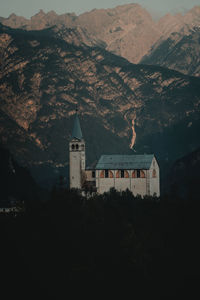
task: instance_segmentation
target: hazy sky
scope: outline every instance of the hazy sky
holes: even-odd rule
[[[120,5],[130,3],[138,3],[152,12],[155,12],[155,14],[165,14],[168,12],[184,12],[184,11],[192,8],[193,6],[198,5],[200,6],[200,0],[138,0],[134,1],[120,0],[0,0],[0,16],[4,17],[8,17],[12,13],[30,18],[31,16],[35,14],[41,9],[42,9],[46,12],[53,10],[59,14],[75,12],[77,14],[89,11],[95,8],[111,8]]]

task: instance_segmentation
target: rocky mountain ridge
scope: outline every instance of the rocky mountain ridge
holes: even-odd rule
[[[195,27],[188,32],[187,35],[182,35],[178,33],[172,34],[168,39],[163,41],[158,44],[142,59],[141,63],[153,65],[157,65],[176,70],[185,74],[196,76],[200,77],[200,58],[199,54],[200,40],[200,27]]]
[[[199,119],[200,101],[200,82],[198,78],[190,77],[177,72],[159,67],[131,64],[126,60],[108,52],[100,47],[90,47],[85,44],[77,45],[65,41],[62,28],[59,35],[55,34],[54,27],[40,31],[28,31],[0,26],[1,57],[0,90],[0,135],[2,144],[8,148],[14,156],[21,164],[29,167],[38,179],[45,179],[53,173],[56,177],[62,169],[66,176],[66,169],[68,165],[68,146],[76,107],[78,103],[83,134],[86,140],[88,164],[97,161],[101,154],[128,153],[155,153],[161,165],[168,165],[175,160],[199,147],[199,135],[200,123]],[[132,133],[132,119],[135,119],[135,128],[137,135],[134,151],[129,149]]]
[[[159,40],[154,44],[148,53],[144,56],[140,62],[141,63],[157,65],[165,67],[179,71],[185,74],[195,76],[199,76],[200,65],[199,50],[200,22],[200,7],[196,6],[184,15],[178,14],[174,16],[168,14],[159,20],[158,25],[161,30],[163,34]]]
[[[7,18],[0,18],[0,22],[5,25],[14,28],[19,28],[29,30],[39,30],[55,26],[63,26],[67,28],[75,28],[84,32],[87,36],[93,45],[97,42],[107,50],[123,57],[134,63],[139,63],[145,55],[150,55],[161,43],[169,38],[173,39],[175,44],[179,42],[182,37],[190,35],[191,31],[194,28],[200,26],[200,7],[196,6],[184,15],[179,14],[173,15],[175,16],[169,14],[161,18],[158,22],[154,21],[148,12],[138,4],[128,4],[126,5],[118,6],[112,9],[95,9],[89,12],[84,13],[78,16],[74,14],[68,14],[58,15],[52,11],[45,14],[42,10],[29,20],[23,17],[19,17],[14,14],[11,15]]]

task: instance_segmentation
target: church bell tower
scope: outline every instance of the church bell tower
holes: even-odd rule
[[[70,188],[74,188],[81,189],[84,176],[85,166],[85,141],[84,141],[80,125],[80,123],[78,115],[78,111],[76,108],[76,112],[72,134],[69,144],[69,166],[70,184]]]

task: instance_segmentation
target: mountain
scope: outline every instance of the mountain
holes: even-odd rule
[[[196,27],[191,30],[187,35],[182,35],[179,33],[173,33],[168,39],[163,41],[158,45],[154,46],[153,50],[141,60],[141,63],[162,66],[167,68],[176,70],[183,73],[183,74],[187,74],[193,76],[200,76],[200,58],[199,54],[200,40],[200,27]]]
[[[100,46],[112,52],[125,58],[133,63],[143,62],[143,57],[145,63],[165,66],[185,73],[191,75],[199,75],[198,70],[187,72],[188,64],[196,64],[195,58],[198,54],[197,49],[198,45],[197,41],[188,40],[184,47],[189,47],[192,53],[188,53],[188,58],[185,63],[183,55],[180,57],[178,50],[181,49],[177,46],[177,52],[172,53],[177,58],[173,60],[178,63],[170,63],[170,55],[168,63],[167,53],[171,51],[181,40],[188,37],[195,28],[199,28],[200,24],[200,6],[196,6],[184,15],[178,14],[174,15],[168,14],[161,18],[158,22],[154,21],[149,13],[138,4],[128,4],[109,9],[95,9],[77,16],[74,14],[66,14],[58,15],[53,11],[46,13],[41,10],[35,15],[28,19],[11,14],[8,18],[0,18],[0,22],[5,25],[14,28],[19,28],[29,30],[37,30],[46,29],[53,26],[65,28],[74,28],[80,32],[81,36],[86,35],[90,43]],[[164,49],[163,57],[161,54]],[[158,54],[158,60],[155,59]]]
[[[7,18],[1,18],[0,20],[3,25],[8,26],[12,28],[19,28],[29,30],[41,30],[50,27],[54,26],[55,24],[60,25],[58,24],[63,24],[67,26],[68,27],[70,27],[74,19],[77,18],[75,14],[70,14],[58,15],[53,11],[48,12],[47,14],[42,10],[40,10],[37,14],[33,16],[29,19],[27,19],[21,16],[17,16],[17,15],[13,13]]]
[[[192,29],[196,27],[199,27],[200,23],[200,6],[195,6],[185,14],[184,15],[180,14],[176,14],[174,15],[168,14],[164,16],[160,19],[158,20],[157,25],[161,32],[162,32],[162,36],[160,40],[164,40],[168,38],[173,33],[179,33],[183,35],[181,36],[189,34]]]
[[[59,35],[55,31],[55,27],[39,31],[28,31],[0,26],[1,59],[2,71],[0,75],[0,117],[1,141],[11,152],[20,164],[27,166],[39,181],[46,181],[59,176],[62,172],[66,177],[68,165],[68,144],[72,128],[76,106],[78,104],[81,123],[83,134],[86,140],[88,164],[97,161],[101,154],[128,153],[155,153],[162,168],[167,168],[175,160],[199,147],[199,140],[200,78],[186,76],[178,72],[155,66],[135,65],[120,57],[110,53],[100,47],[90,47],[85,44],[75,45],[73,38],[66,41],[67,29],[59,29]],[[132,119],[135,119],[136,141],[133,151],[129,147],[132,135]],[[67,36],[71,37],[71,28]]]
[[[72,14],[68,14],[58,15],[52,11],[46,14],[42,10],[29,20],[22,17],[18,17],[13,14],[6,19],[1,18],[2,24],[14,28],[21,28],[29,30],[39,30],[54,26],[62,25],[68,28],[82,28],[90,37],[93,41],[101,40],[102,45],[108,50],[127,59],[132,62],[137,63],[150,48],[153,43],[159,38],[160,34],[150,14],[138,4],[129,4],[127,5],[117,6],[116,8],[110,9],[95,9],[90,12],[83,13],[79,16]]]
[[[177,15],[173,16],[169,14],[165,16],[159,20],[158,25],[162,32],[161,38],[153,45],[151,49],[142,59],[140,63],[162,66],[168,68],[173,69],[192,76],[200,76],[200,60],[199,56],[200,36],[200,6],[195,7],[183,16],[181,15]]]
[[[106,50],[110,51],[125,58],[134,63],[138,63],[143,56],[150,48],[153,43],[160,37],[160,33],[150,14],[138,4],[127,4],[129,5],[118,6],[113,9],[106,9],[96,10],[80,15],[76,21],[80,26],[86,28],[89,33],[93,36],[97,36],[98,38],[106,43]]]

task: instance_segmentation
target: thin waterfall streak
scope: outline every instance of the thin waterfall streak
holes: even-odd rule
[[[136,138],[135,123],[135,119],[133,119],[132,122],[132,137],[130,145],[130,149],[133,149],[135,142]]]

